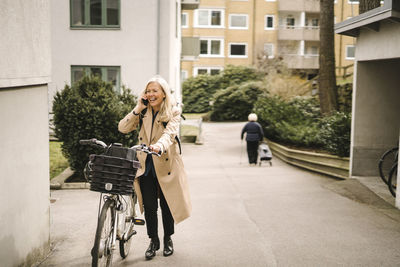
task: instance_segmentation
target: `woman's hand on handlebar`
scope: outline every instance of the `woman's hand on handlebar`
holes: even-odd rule
[[[155,145],[150,145],[149,147],[151,151],[152,151],[158,154],[161,154],[161,148],[159,146]]]
[[[151,148],[152,146],[151,146],[149,147],[144,144],[139,144],[141,145],[136,145],[130,148],[137,150],[137,151],[141,151],[147,153],[147,154],[151,154],[155,155],[159,157],[161,156],[161,151],[159,147],[158,150],[157,152]],[[157,147],[159,146],[153,146],[153,147]]]

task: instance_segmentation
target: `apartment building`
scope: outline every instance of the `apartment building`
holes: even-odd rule
[[[319,66],[319,15],[320,9],[319,0],[201,0],[198,9],[192,10],[183,9],[181,17],[182,25],[182,40],[181,73],[182,79],[204,73],[217,74],[228,64],[237,65],[255,65],[259,56],[265,54],[269,57],[282,57],[289,67],[305,74],[317,74]],[[350,37],[336,35],[335,39],[337,72],[342,72],[342,67],[352,65],[354,57],[354,40]],[[358,1],[348,0],[335,0],[335,21],[339,22],[358,14]]]
[[[112,83],[115,90],[119,92],[124,85],[132,89],[136,95],[140,92],[151,77],[157,74],[162,75],[169,83],[178,100],[180,99],[180,62],[181,40],[180,22],[181,0],[166,1],[162,0],[131,1],[112,0],[60,0],[51,2],[51,14],[52,80],[49,90],[50,107],[55,92],[63,89],[66,84],[70,85],[84,75],[92,74]]]

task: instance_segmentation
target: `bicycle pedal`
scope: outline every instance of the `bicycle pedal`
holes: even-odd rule
[[[145,225],[145,221],[142,219],[134,219],[134,224],[137,225]]]
[[[129,241],[129,240],[133,235],[137,234],[137,233],[134,229],[131,234],[130,232],[130,234],[125,240],[125,242]]]

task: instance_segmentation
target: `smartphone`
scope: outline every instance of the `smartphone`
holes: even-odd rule
[[[147,106],[148,104],[148,100],[147,99],[143,99],[143,97],[141,100],[143,104]]]

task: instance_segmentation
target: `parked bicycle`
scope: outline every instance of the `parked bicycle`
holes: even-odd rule
[[[379,172],[381,178],[388,186],[389,190],[394,197],[396,195],[397,177],[398,152],[399,148],[395,147],[385,152],[381,157],[378,164]]]
[[[132,237],[137,233],[134,229],[134,225],[145,225],[144,220],[137,218],[135,206],[137,201],[137,197],[134,190],[133,181],[140,164],[137,160],[136,155],[136,151],[142,151],[149,154],[159,155],[153,152],[145,145],[139,145],[128,148],[123,147],[118,143],[107,145],[103,142],[96,139],[80,140],[80,145],[88,145],[102,148],[105,152],[99,155],[93,154],[89,156],[89,161],[86,165],[84,172],[86,178],[90,184],[90,190],[102,193],[100,196],[97,227],[95,236],[94,245],[91,251],[92,259],[92,266],[112,266],[113,253],[116,248],[116,241],[119,240],[119,250],[122,258],[126,258],[129,253]]]
[[[398,163],[399,162],[396,162],[391,169],[390,173],[389,174],[388,184],[389,190],[394,197],[396,197],[397,183],[398,164]]]

